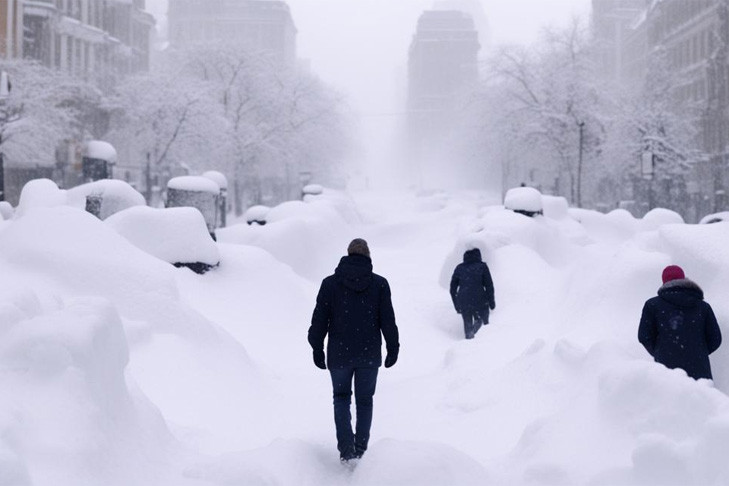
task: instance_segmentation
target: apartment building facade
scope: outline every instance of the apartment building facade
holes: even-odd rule
[[[170,45],[174,47],[186,47],[198,44],[221,42],[253,52],[261,52],[272,56],[284,67],[294,67],[297,59],[296,48],[297,31],[288,5],[284,1],[268,0],[169,0],[168,20]]]

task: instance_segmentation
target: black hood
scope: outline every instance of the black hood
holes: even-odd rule
[[[338,266],[335,271],[335,276],[338,281],[348,288],[358,292],[366,291],[372,282],[373,268],[371,258],[357,254],[348,256],[342,257]]]
[[[702,289],[695,283],[688,279],[679,279],[666,282],[658,291],[658,296],[669,303],[682,308],[691,308],[696,306],[703,301],[704,297]]]
[[[463,263],[473,263],[482,262],[482,258],[481,253],[479,249],[472,249],[465,252],[463,258]]]

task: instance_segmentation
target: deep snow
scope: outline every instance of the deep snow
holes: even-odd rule
[[[221,266],[202,276],[170,266],[143,245],[135,246],[109,225],[67,204],[57,189],[39,182],[12,219],[0,222],[0,473],[0,484],[74,485],[95,484],[176,485],[297,484],[728,484],[729,466],[723,455],[729,444],[729,344],[712,357],[716,386],[655,365],[635,339],[642,302],[656,293],[663,265],[677,263],[702,286],[725,332],[729,321],[729,302],[722,298],[729,286],[729,224],[685,225],[669,212],[657,211],[640,221],[621,210],[606,215],[567,208],[559,199],[544,199],[545,217],[530,218],[502,209],[495,197],[473,193],[450,195],[358,194],[353,198],[330,190],[270,209],[267,226],[249,226],[243,221],[217,233]],[[370,450],[353,471],[338,464],[328,374],[314,367],[305,334],[320,280],[333,271],[349,240],[357,236],[368,239],[376,271],[389,279],[401,336],[400,360],[394,368],[380,371]],[[480,247],[495,279],[497,306],[490,323],[473,341],[465,342],[460,317],[453,311],[446,283],[464,248]]]

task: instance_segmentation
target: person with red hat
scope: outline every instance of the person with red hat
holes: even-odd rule
[[[704,299],[703,291],[697,284],[687,278],[682,268],[676,265],[670,265],[664,269],[662,275],[663,285],[659,288],[657,296],[650,299],[644,305],[637,338],[656,361],[672,369],[681,368],[693,379],[712,379],[709,355],[718,349],[722,341],[722,335],[712,308]]]

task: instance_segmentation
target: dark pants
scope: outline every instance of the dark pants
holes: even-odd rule
[[[351,368],[330,369],[333,387],[334,416],[340,457],[344,459],[349,459],[360,456],[367,450],[373,413],[373,397],[375,393],[378,368]],[[351,406],[352,384],[353,377],[356,403],[356,434],[352,430],[350,404]]]
[[[464,330],[466,339],[472,339],[478,331],[483,325],[488,324],[489,310],[487,309],[484,311],[463,311],[462,316],[464,323]]]

